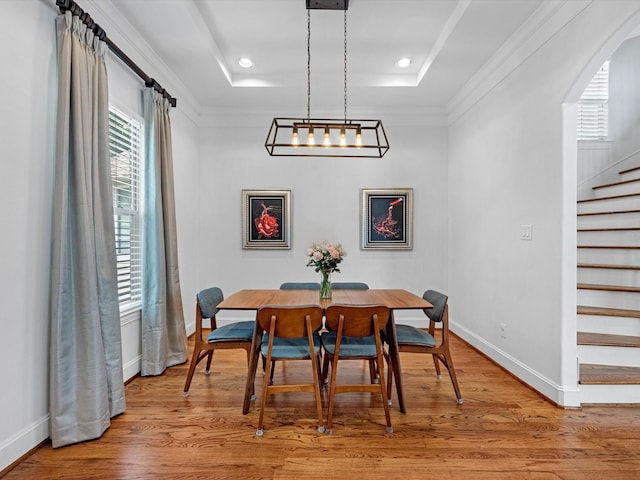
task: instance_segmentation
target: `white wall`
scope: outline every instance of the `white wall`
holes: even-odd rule
[[[3,72],[0,76],[0,91],[4,92],[0,120],[0,147],[3,169],[3,187],[0,191],[0,210],[4,233],[0,238],[0,264],[2,268],[0,279],[0,366],[0,470],[48,436],[48,349],[49,327],[48,307],[50,242],[53,184],[53,121],[54,110],[55,34],[52,9],[39,2],[3,2],[0,18],[0,62]]]
[[[575,153],[563,164],[563,102],[590,59],[640,6],[637,2],[612,1],[608,2],[568,2],[551,23],[563,21],[558,30],[539,48],[519,60],[518,66],[481,98],[449,127],[449,262],[453,328],[465,338],[554,401],[567,405],[577,404],[577,379],[575,333],[575,202],[576,182]],[[520,241],[521,227],[524,223],[533,225],[533,241]],[[501,335],[501,324],[506,324],[505,335]]]
[[[53,155],[56,91],[56,69],[55,0],[10,0],[2,2],[0,20],[0,90],[5,93],[0,118],[0,148],[3,158],[3,187],[0,191],[0,211],[4,234],[0,239],[0,262],[2,269],[0,280],[0,350],[1,354],[0,379],[0,471],[48,437],[49,433],[48,399],[49,303],[50,250],[54,159]],[[193,302],[197,283],[196,221],[197,188],[199,152],[197,128],[178,101],[178,108],[172,110],[179,252],[186,317],[193,318]],[[140,113],[142,82],[110,55],[107,60],[111,103],[128,113]],[[123,323],[123,354],[126,371],[135,373],[139,360],[139,321]],[[117,40],[118,45],[134,59],[135,46]],[[92,11],[92,15],[110,34],[109,25]],[[157,71],[153,66],[140,64],[149,74]],[[162,84],[173,94],[170,85]]]
[[[339,273],[332,275],[333,281],[365,281],[372,288],[403,288],[420,295],[428,288],[446,289],[448,281],[446,262],[447,243],[446,238],[447,211],[446,180],[446,128],[424,126],[402,127],[382,120],[392,149],[381,159],[354,159],[269,157],[263,145],[272,118],[262,118],[253,127],[203,128],[201,134],[200,222],[202,227],[201,268],[199,279],[201,288],[219,285],[227,295],[241,288],[277,288],[284,281],[320,281],[320,277],[307,263],[306,250],[313,241],[325,240],[342,243],[347,252]],[[414,188],[414,216],[413,251],[363,251],[360,247],[360,188]],[[242,250],[242,189],[291,189],[292,230],[290,250]],[[399,317],[424,319],[422,312],[407,312]],[[233,313],[224,313],[220,319],[234,318]]]

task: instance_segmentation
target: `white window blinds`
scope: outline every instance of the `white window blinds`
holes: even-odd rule
[[[609,63],[607,60],[593,78],[583,93],[577,105],[577,140],[605,140],[608,136],[608,110],[609,88]]]
[[[115,233],[117,264],[119,303],[121,312],[139,307],[141,299],[142,240],[141,235],[141,193],[143,177],[144,153],[143,126],[141,122],[128,116],[110,106],[109,117],[109,134]]]

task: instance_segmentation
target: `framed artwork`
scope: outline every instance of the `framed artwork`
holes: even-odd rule
[[[412,242],[413,207],[412,203],[413,189],[361,189],[361,227],[362,249],[374,249],[395,250],[399,249],[412,250]]]
[[[290,205],[291,190],[242,190],[243,226],[243,249],[290,249],[291,214]]]

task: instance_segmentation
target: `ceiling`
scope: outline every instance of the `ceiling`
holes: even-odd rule
[[[307,106],[307,13],[305,0],[109,0],[121,21],[126,21],[162,60],[197,106],[204,111],[254,110],[271,112],[275,115],[305,115]],[[392,110],[446,110],[462,91],[503,52],[547,1],[537,0],[350,0],[347,16],[347,98],[349,113]],[[311,10],[311,114],[342,116],[344,111],[344,12],[339,10]],[[255,64],[250,70],[239,67],[238,59],[249,56]],[[403,70],[395,64],[400,57],[410,57],[413,62]],[[148,71],[155,78],[170,90],[160,73]],[[180,92],[170,92],[179,98]]]

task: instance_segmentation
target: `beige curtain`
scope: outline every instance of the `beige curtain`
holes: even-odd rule
[[[50,415],[52,444],[56,447],[99,437],[110,426],[110,418],[125,411],[125,402],[122,363],[110,165],[108,142],[108,100],[107,77],[104,59],[106,45],[95,37],[78,18],[67,11],[56,19],[58,42],[58,89],[55,185],[52,234],[50,364]]]
[[[169,366],[184,363],[187,359],[187,340],[181,296],[178,262],[171,130],[168,100],[151,88],[146,88],[143,94],[145,129],[145,175],[143,229],[142,329],[142,375],[159,375]]]

